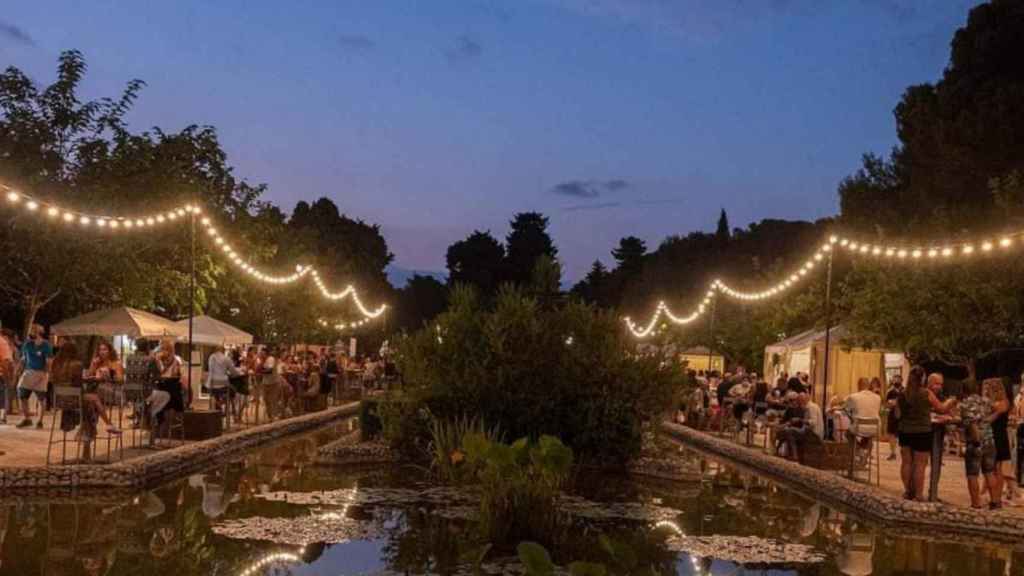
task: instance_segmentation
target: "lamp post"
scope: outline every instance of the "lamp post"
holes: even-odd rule
[[[187,353],[188,379],[189,389],[193,395],[195,391],[192,386],[192,362],[193,328],[196,293],[196,241],[195,237],[196,227],[196,213],[192,210],[190,221],[190,248],[191,252],[190,259],[191,270],[190,283],[189,315],[188,330],[188,346]]]
[[[830,352],[831,310],[831,291],[832,275],[833,251],[829,249],[828,254],[826,281],[825,304],[825,348],[824,371],[822,393],[822,407],[828,407],[828,398],[827,393],[829,378]]]

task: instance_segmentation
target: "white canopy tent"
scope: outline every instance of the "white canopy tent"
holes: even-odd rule
[[[154,314],[127,307],[121,307],[88,313],[53,325],[50,330],[57,336],[100,336],[113,337],[123,335],[134,339],[145,338],[152,339],[170,336],[177,338],[188,337],[187,325],[183,330],[177,323]]]
[[[237,346],[253,344],[253,335],[210,316],[202,315],[193,318],[193,343],[198,345],[215,346],[222,345]],[[190,319],[186,318],[175,323],[187,337]]]

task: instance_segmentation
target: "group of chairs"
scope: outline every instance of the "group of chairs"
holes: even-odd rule
[[[840,440],[819,439],[812,434],[813,439],[806,444],[803,457],[804,464],[819,469],[841,471],[850,479],[862,478],[880,485],[880,472],[881,460],[880,441],[882,433],[881,420],[877,417],[858,417],[853,420],[848,431],[842,431]],[[763,448],[766,452],[774,452],[772,436],[781,423],[769,417],[769,405],[764,402],[757,402],[743,412],[740,418],[735,417],[734,402],[727,400],[718,413],[717,429],[719,435],[731,437],[735,442],[743,442],[749,446],[754,445],[757,434],[762,434]]]
[[[160,427],[152,420],[144,402],[155,386],[140,382],[127,382],[114,386],[112,402],[107,405],[108,413],[115,419],[120,433],[116,434],[98,428],[90,447],[82,440],[79,429],[87,409],[83,400],[83,391],[81,387],[59,384],[54,385],[54,415],[51,421],[46,459],[47,465],[56,463],[55,448],[59,446],[60,464],[83,461],[87,449],[90,453],[90,461],[109,463],[117,459],[123,459],[126,436],[130,448],[138,448],[148,445],[155,445],[160,439],[185,441],[184,413],[168,410],[164,413],[166,420]],[[125,426],[125,410],[128,406],[132,408],[128,421],[130,426]],[[99,447],[104,447],[102,458],[99,454]]]

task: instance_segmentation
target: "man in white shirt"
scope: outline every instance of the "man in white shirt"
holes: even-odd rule
[[[844,411],[849,415],[851,422],[849,433],[860,437],[873,438],[878,434],[878,421],[880,413],[881,403],[881,397],[871,390],[868,379],[860,378],[857,383],[858,391],[848,396],[844,405]],[[874,419],[873,423],[860,424],[858,419]]]

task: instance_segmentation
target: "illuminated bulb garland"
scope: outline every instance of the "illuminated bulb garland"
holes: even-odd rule
[[[336,301],[351,297],[364,318],[377,318],[386,311],[388,305],[384,304],[375,309],[368,309],[360,299],[354,287],[350,285],[339,293],[331,293],[313,267],[308,265],[296,265],[294,273],[287,275],[274,275],[266,273],[248,263],[215,226],[212,219],[204,214],[198,205],[186,204],[168,211],[133,217],[117,217],[85,213],[67,209],[34,198],[0,183],[6,203],[13,207],[20,207],[29,213],[36,213],[50,220],[81,228],[90,228],[110,232],[125,231],[130,232],[152,228],[181,220],[187,222],[191,216],[199,223],[209,239],[225,258],[241,271],[261,282],[274,285],[293,284],[311,273],[321,293],[329,300]]]
[[[332,324],[332,323],[324,319],[318,319],[318,324],[322,327],[327,328],[332,327],[337,330],[340,331],[359,328],[363,326],[373,319],[373,318],[368,317],[361,320],[352,322],[341,322]]]
[[[262,574],[264,568],[271,564],[284,563],[297,563],[301,562],[301,557],[297,555],[289,553],[272,553],[265,556],[239,573],[239,576],[253,576],[257,574]]]
[[[1004,252],[1018,245],[1024,245],[1024,231],[971,242],[943,242],[929,245],[905,246],[876,244],[833,235],[798,269],[767,289],[756,292],[746,292],[733,289],[718,278],[712,282],[701,303],[689,315],[676,317],[663,301],[659,302],[649,322],[641,326],[628,317],[623,320],[631,333],[638,338],[645,338],[654,332],[663,316],[673,323],[679,325],[691,324],[702,316],[711,302],[719,293],[741,301],[759,301],[781,295],[810,275],[833,250],[840,251],[856,256],[868,256],[883,260],[912,262],[929,260],[940,261]]]

